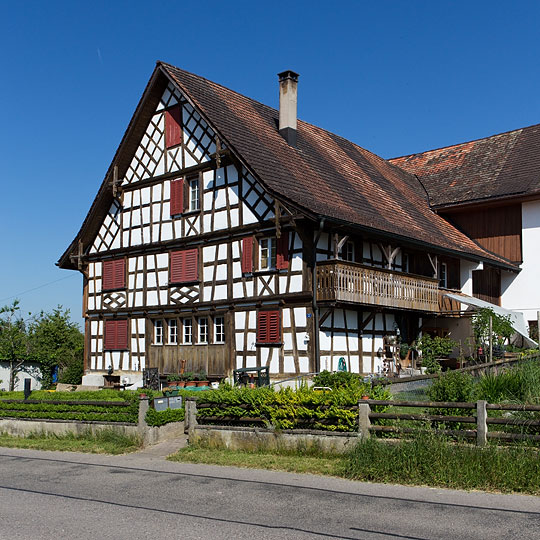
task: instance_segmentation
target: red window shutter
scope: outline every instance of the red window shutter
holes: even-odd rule
[[[258,313],[257,340],[258,343],[281,343],[281,330],[280,313],[278,309],[274,311],[261,311]]]
[[[253,270],[253,244],[254,242],[253,237],[247,237],[242,240],[242,273],[251,273]]]
[[[124,320],[105,320],[105,342],[104,346],[105,350],[115,350],[128,349],[128,320],[122,319]]]
[[[114,289],[114,261],[109,260],[103,262],[102,269],[102,290],[106,291]]]
[[[288,232],[282,232],[280,238],[277,239],[276,267],[278,269],[288,269],[289,265],[289,237]]]
[[[117,260],[109,260],[103,262],[102,289],[105,291],[125,288],[125,259],[119,259]]]
[[[115,289],[120,289],[125,288],[125,259],[119,259],[114,261],[113,260],[114,278],[114,285],[113,285]]]
[[[181,106],[176,106],[165,112],[165,140],[167,148],[180,144],[182,135],[181,128]]]
[[[279,343],[281,340],[280,315],[280,311],[272,311],[268,313],[268,337],[269,337],[268,341],[271,343]]]
[[[257,333],[257,343],[268,343],[268,335],[267,312],[263,311],[258,312]]]
[[[170,257],[170,283],[179,283],[197,281],[198,279],[198,248],[193,249],[171,252]]]
[[[118,320],[114,322],[117,324],[116,335],[116,349],[128,349],[128,320]]]
[[[170,215],[172,216],[180,214],[184,211],[183,203],[184,199],[184,180],[185,179],[182,178],[171,181],[170,194]]]

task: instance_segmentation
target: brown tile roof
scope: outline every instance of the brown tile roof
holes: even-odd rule
[[[415,177],[368,151],[343,138],[299,119],[297,148],[291,147],[278,132],[278,111],[208,80],[165,63],[159,63],[224,138],[227,144],[240,155],[253,173],[274,193],[317,215],[351,223],[366,228],[430,245],[434,248],[464,253],[501,262],[505,261],[485,251],[429,208],[424,189]]]
[[[469,142],[425,152],[391,159],[390,162],[419,177],[429,194],[431,206],[436,207],[490,200],[512,196],[540,193],[540,124]]]

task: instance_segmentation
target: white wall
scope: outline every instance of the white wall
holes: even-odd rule
[[[31,390],[36,390],[41,389],[41,372],[39,368],[39,364],[29,363],[25,363],[24,371],[18,373],[15,386],[16,391],[24,391],[24,379],[29,378],[31,379]],[[0,384],[0,389],[9,390],[9,381],[10,377],[9,372],[9,362],[0,362],[0,380],[2,381]]]
[[[502,307],[522,312],[526,321],[537,319],[537,312],[540,308],[540,201],[522,203],[522,250],[523,262],[521,266],[522,270],[519,274],[508,272],[503,272],[501,282],[501,301]]]

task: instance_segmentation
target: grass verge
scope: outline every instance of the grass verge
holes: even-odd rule
[[[197,446],[188,446],[167,458],[172,461],[220,465],[301,473],[337,476],[341,476],[345,466],[345,461],[342,456],[314,455],[282,451],[276,452],[266,452],[262,450],[252,451],[243,451]]]
[[[15,437],[4,433],[0,433],[0,447],[35,449],[40,450],[65,451],[116,455],[135,451],[141,448],[142,445],[140,439],[136,436],[119,434],[111,430],[103,430],[93,435],[90,431],[80,434],[71,433],[62,435],[46,434],[39,433],[31,434],[25,437]]]
[[[372,438],[359,444],[347,455],[314,455],[309,453],[285,451],[267,452],[261,450],[249,451],[238,451],[202,446],[190,446],[169,457],[173,461],[222,465],[336,476],[354,480],[412,485],[423,485],[456,489],[513,492],[540,495],[540,457],[537,449],[526,446],[499,447],[493,446],[482,448],[451,442],[435,435],[427,434],[418,436],[412,440],[404,440],[397,442],[386,442]]]

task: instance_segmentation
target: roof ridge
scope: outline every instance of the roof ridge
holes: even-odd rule
[[[415,156],[426,154],[430,152],[434,152],[440,150],[448,149],[472,143],[491,139],[495,137],[508,134],[526,130],[536,127],[540,127],[540,123],[527,126],[497,133],[484,137],[477,138],[449,145],[439,147],[419,152],[388,158],[387,157],[387,161],[391,161]]]

